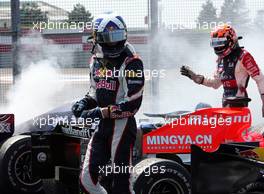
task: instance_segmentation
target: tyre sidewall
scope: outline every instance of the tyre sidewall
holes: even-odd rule
[[[160,181],[161,180],[166,180],[175,181],[178,186],[182,189],[184,194],[191,194],[191,180],[190,173],[182,166],[173,162],[164,161],[164,162],[155,163],[148,167],[151,168],[154,164],[154,166],[163,167],[164,171],[163,171],[159,173],[152,173],[149,175],[143,172],[140,174],[135,182],[134,187],[136,193],[143,194],[148,194],[154,185]]]
[[[1,175],[2,173],[1,178],[3,177],[3,182],[6,190],[9,191],[14,191],[22,193],[31,193],[40,191],[42,187],[42,183],[43,182],[39,181],[35,184],[33,184],[27,185],[22,183],[16,175],[16,167],[15,167],[18,157],[27,152],[31,152],[31,143],[30,138],[24,138],[15,142],[8,147],[1,162],[1,166],[2,170]]]

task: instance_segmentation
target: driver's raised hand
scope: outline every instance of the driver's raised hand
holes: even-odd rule
[[[193,71],[191,69],[189,66],[182,66],[180,70],[181,74],[181,75],[186,76],[188,77],[196,83],[198,84],[202,84],[204,79],[204,76],[202,75],[197,74]]]

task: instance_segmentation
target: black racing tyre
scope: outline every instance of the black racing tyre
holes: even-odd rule
[[[24,135],[20,135],[18,136],[14,136],[6,140],[2,145],[0,149],[0,191],[7,193],[12,193],[27,194],[36,193],[42,190],[42,181],[38,178],[32,176],[31,149],[31,143],[30,136]]]
[[[154,158],[150,158],[142,161],[135,166],[133,172],[134,190],[136,194],[191,194],[191,177],[189,172],[183,166],[178,163],[174,161],[164,159]]]

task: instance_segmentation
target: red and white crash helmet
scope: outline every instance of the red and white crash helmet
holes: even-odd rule
[[[211,36],[211,40],[210,44],[212,48],[213,47],[215,52],[218,56],[222,58],[228,55],[237,47],[238,43],[238,38],[234,29],[228,24],[223,24],[225,25],[220,25],[215,28],[211,33],[210,36]]]

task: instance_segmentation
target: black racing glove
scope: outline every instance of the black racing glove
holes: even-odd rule
[[[77,101],[72,107],[72,111],[75,117],[77,117],[77,118],[81,116],[82,112],[86,109],[87,106],[85,101],[83,100],[79,100],[81,101]]]
[[[182,76],[183,75],[188,77],[196,83],[198,84],[202,84],[204,80],[204,76],[197,74],[191,70],[191,68],[187,66],[182,66],[180,70]]]

